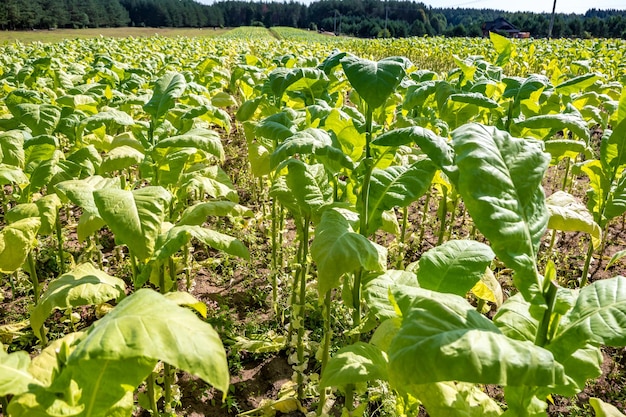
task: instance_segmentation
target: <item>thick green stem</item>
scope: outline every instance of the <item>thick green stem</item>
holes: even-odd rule
[[[64,240],[63,237],[63,232],[60,219],[60,215],[61,209],[57,213],[55,224],[56,228],[56,232],[58,244],[59,269],[61,274],[63,274],[66,272],[63,245]]]
[[[332,336],[331,331],[331,292],[328,291],[325,298],[324,305],[324,338],[322,350],[321,371],[321,375],[323,376],[328,362],[330,358],[330,345]],[[322,388],[320,392],[320,397],[317,412],[317,416],[321,416],[326,402],[326,388]]]
[[[550,257],[552,254],[556,240],[557,232],[557,230],[553,228],[550,243],[547,252],[547,257]]]
[[[570,158],[567,158],[566,161],[566,169],[564,174],[562,186],[561,190],[564,191],[566,189],[569,177],[570,167]]]
[[[547,308],[540,323],[539,322],[539,327],[536,335],[535,344],[542,347],[546,345],[549,341],[549,332],[552,315],[556,301],[556,297],[558,286],[555,282],[549,282],[547,292],[546,290],[544,294],[547,304]]]
[[[396,269],[402,269],[402,265],[404,260],[405,255],[406,239],[406,233],[408,222],[408,207],[403,207],[403,216],[402,223],[401,232],[399,240],[399,248],[398,255],[396,263]]]
[[[450,237],[451,238],[455,223],[456,209],[457,211],[459,201],[458,194],[454,194],[457,195],[453,201],[453,205],[451,213],[451,220],[446,234],[449,241]]]
[[[592,241],[590,239],[584,266],[583,269],[581,278],[580,285],[581,288],[587,285],[588,281],[588,277],[589,269],[594,250]]]
[[[426,217],[428,213],[429,209],[430,202],[431,196],[431,192],[428,192],[425,199],[424,204],[421,215],[421,219],[420,230],[419,234],[418,245],[421,246],[424,237],[426,225]]]
[[[1,398],[0,396],[0,404],[2,407],[2,411],[4,415],[8,415],[7,408],[8,410],[8,400],[6,396],[2,396]]]
[[[189,245],[185,244],[183,248],[183,256],[185,268],[184,267],[186,286],[187,291],[190,291],[191,287],[191,273],[190,266],[191,262],[190,257]]]
[[[34,299],[34,304],[37,305],[39,301],[40,289],[39,281],[36,269],[36,264],[35,259],[33,254],[33,250],[31,250],[28,255],[28,261],[30,272],[30,276],[33,287]]]
[[[275,199],[272,199],[271,204],[271,246],[272,278],[272,300],[273,308],[276,313],[277,309],[277,289],[278,285],[277,280],[278,273],[277,256],[277,232],[278,234],[277,226],[277,222],[278,224],[276,205],[277,203]]]
[[[299,262],[301,258],[301,254],[303,250],[303,241],[298,241],[297,257],[296,264],[294,268],[294,272],[292,290],[290,298],[290,305],[292,313],[291,319],[289,323],[287,340],[290,344],[293,333],[294,327],[294,321],[298,320],[297,314],[296,314],[298,298],[298,291],[299,279],[302,266]]]
[[[444,240],[446,228],[447,208],[447,192],[445,188],[443,188],[443,196],[440,202],[438,213],[440,220],[440,226],[438,236],[437,246],[441,245]]]
[[[147,394],[149,398],[150,406],[153,417],[161,417],[158,409],[156,396],[155,389],[155,373],[151,372],[147,380]]]
[[[138,290],[137,285],[139,274],[138,266],[137,263],[136,258],[132,252],[129,252],[129,256],[131,261],[132,273],[133,279],[133,283],[135,287],[135,290]]]
[[[308,270],[308,263],[307,259],[308,255],[309,225],[309,219],[307,215],[304,220],[303,229],[303,245],[302,258],[300,262],[302,266],[300,278],[299,307],[299,318],[297,354],[298,360],[298,399],[302,400],[304,397],[304,341],[305,328],[304,324],[306,301],[306,285]]]
[[[165,362],[164,367],[164,400],[165,412],[170,414],[173,410],[171,403],[172,403],[172,373],[173,367]]]

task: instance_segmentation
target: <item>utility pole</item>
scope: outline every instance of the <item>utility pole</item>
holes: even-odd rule
[[[556,0],[554,0],[551,17],[548,32],[548,38],[551,39],[552,37],[552,32],[554,24],[555,15],[556,5]]]

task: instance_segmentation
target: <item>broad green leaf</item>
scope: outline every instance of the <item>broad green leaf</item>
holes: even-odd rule
[[[253,99],[247,100],[240,105],[236,113],[235,117],[237,121],[244,122],[252,118],[264,97],[258,97]]]
[[[7,165],[3,163],[0,166],[0,185],[16,184],[18,187],[23,188],[27,185],[29,181],[22,169],[16,166],[11,165]]]
[[[383,222],[383,212],[397,207],[404,208],[416,201],[429,190],[436,170],[435,165],[427,158],[416,162],[409,166],[391,166],[385,169],[374,169],[371,176],[367,213],[368,217],[367,222],[368,227],[367,235],[372,235],[380,228]]]
[[[159,141],[155,146],[157,148],[196,148],[215,156],[221,160],[223,160],[225,156],[224,151],[219,134],[212,130],[201,128],[197,128],[189,131],[182,135],[174,136]]]
[[[209,201],[207,202],[199,203],[185,209],[182,214],[180,219],[177,225],[201,225],[206,221],[208,216],[227,216],[252,217],[253,215],[252,211],[248,208],[230,201]]]
[[[583,343],[590,342],[595,344],[619,347],[626,346],[626,334],[620,330],[626,326],[626,314],[626,278],[619,276],[614,278],[596,281],[590,285],[581,289],[574,308],[562,320],[558,331],[551,343],[575,346]]]
[[[322,216],[322,220],[316,228],[316,234],[311,246],[311,254],[318,267],[318,291],[321,298],[327,291],[338,287],[341,276],[345,273],[350,273],[362,268],[368,271],[384,271],[386,267],[386,249],[370,241],[363,236],[354,232],[348,221],[343,215],[334,210],[326,210]]]
[[[54,381],[50,387],[46,387],[39,385],[31,385],[28,392],[13,398],[8,409],[11,416],[20,417],[47,417],[51,416],[66,417],[125,417],[131,415],[133,410],[133,390],[150,374],[157,361],[140,357],[130,357],[123,360],[82,360],[76,363],[65,365],[61,373]]]
[[[593,216],[584,205],[577,200],[574,196],[562,191],[557,191],[546,199],[546,204],[550,217],[548,224],[549,229],[564,231],[578,231],[588,233],[594,240],[593,247],[599,247],[602,236],[602,231],[599,225],[594,221]]]
[[[508,298],[500,308],[494,317],[493,322],[500,330],[503,334],[510,338],[521,341],[527,341],[534,342],[535,340],[539,323],[530,313],[530,304],[524,300],[523,296],[518,293]]]
[[[315,223],[319,223],[323,210],[333,203],[333,187],[329,184],[327,174],[321,164],[309,165],[294,159],[290,159],[285,164],[288,170],[286,177],[286,183],[296,202],[299,208],[301,215],[309,218]]]
[[[153,94],[151,98],[143,107],[144,111],[150,115],[154,121],[158,121],[162,120],[171,108],[172,109],[175,105],[175,100],[181,97],[186,88],[186,82],[184,76],[179,73],[169,72],[162,76],[155,84]]]
[[[601,148],[601,161],[604,168],[608,171],[612,171],[625,164],[626,164],[626,119],[620,122],[614,129],[613,131],[606,131],[602,139]]]
[[[20,122],[29,128],[33,136],[44,135],[51,135],[55,130],[61,116],[61,110],[59,107],[49,104],[36,104],[26,103],[24,104],[20,104],[15,107],[14,115]]]
[[[131,126],[135,124],[134,119],[127,113],[120,110],[110,108],[99,112],[91,116],[86,118],[81,121],[81,127],[89,131],[93,131],[104,125],[115,124],[121,126]]]
[[[270,174],[271,170],[270,159],[270,152],[264,145],[257,141],[248,141],[247,151],[248,149],[248,160],[250,164],[251,173],[256,177],[259,178]]]
[[[603,77],[599,74],[592,73],[588,73],[570,79],[560,84],[555,87],[557,93],[566,95],[570,95],[576,93],[582,92],[588,87],[594,84],[598,80]]]
[[[479,281],[495,255],[489,246],[479,242],[468,240],[451,240],[424,253],[419,261],[419,268],[417,272],[417,279],[421,288],[446,293],[450,293],[463,296]]]
[[[187,292],[174,291],[163,294],[167,299],[175,303],[180,306],[188,307],[194,310],[200,314],[203,318],[207,318],[207,305],[203,302],[198,300],[194,296]]]
[[[389,350],[390,376],[393,385],[399,386],[456,380],[463,382],[494,384],[513,386],[550,386],[564,384],[563,369],[550,352],[528,341],[519,341],[503,335],[490,320],[479,313],[463,297],[414,288],[415,295],[407,306],[402,305],[403,323]]]
[[[248,250],[242,242],[231,236],[199,226],[186,225],[172,227],[166,234],[159,236],[156,244],[157,248],[154,254],[154,258],[162,260],[172,256],[180,250],[193,238],[210,247],[244,259],[248,260],[250,256]]]
[[[319,129],[310,128],[303,131],[298,132],[286,139],[276,149],[270,156],[270,164],[273,169],[288,158],[298,154],[308,154],[327,159],[334,162],[338,162],[342,166],[351,169],[355,166],[350,158],[339,149],[333,146],[332,140],[326,131]]]
[[[611,181],[607,176],[602,164],[599,160],[596,159],[590,160],[582,164],[581,169],[589,178],[589,184],[591,188],[587,193],[588,200],[587,202],[587,206],[594,215],[594,219],[599,223],[601,227],[605,225],[606,219],[603,219],[600,211],[604,205],[604,196],[610,193]]]
[[[272,115],[259,122],[255,129],[255,134],[272,140],[280,142],[294,134],[296,130],[296,127],[291,115],[287,112],[283,111]]]
[[[29,253],[36,245],[36,236],[41,224],[41,220],[37,217],[25,218],[14,223],[6,225],[0,232],[0,272],[5,273],[11,273],[20,268],[24,263]]]
[[[24,139],[24,131],[13,130],[0,133],[0,161],[3,164],[10,165],[15,167],[24,168],[25,164]]]
[[[80,264],[71,271],[50,282],[46,290],[42,295],[38,303],[32,311],[30,317],[31,325],[36,336],[41,338],[40,329],[44,322],[54,309],[66,310],[74,307],[100,304],[124,296],[125,284],[123,280],[111,276],[89,264]]]
[[[451,94],[448,99],[451,101],[460,103],[471,104],[476,106],[485,108],[492,109],[499,107],[498,102],[483,95],[479,93],[457,93],[455,94]]]
[[[565,128],[569,130],[579,138],[589,141],[590,136],[589,129],[586,122],[580,115],[560,113],[558,114],[550,114],[534,116],[515,123],[517,127],[532,129],[550,129],[550,133],[546,134],[546,137],[561,129]]]
[[[593,152],[585,142],[576,140],[560,139],[552,140],[545,141],[545,150],[552,156],[551,165],[555,165],[563,159],[568,158],[573,161],[580,155],[583,154],[588,159],[593,158]]]
[[[66,335],[49,343],[41,352],[40,354],[34,357],[28,369],[35,379],[43,386],[50,386],[64,365],[69,353],[85,334],[84,332],[74,332]]]
[[[27,371],[31,361],[28,353],[24,351],[20,351],[9,354],[5,352],[4,347],[0,343],[0,396],[15,395],[28,391],[28,385],[37,382],[33,376]]]
[[[410,127],[391,130],[377,137],[371,144],[381,146],[399,146],[413,143],[417,144],[420,148],[436,165],[440,169],[450,171],[449,167],[452,166],[454,159],[454,153],[452,149],[445,138],[439,136],[430,130],[417,126]]]
[[[354,90],[362,97],[372,110],[383,105],[388,98],[395,90],[405,76],[405,72],[402,64],[392,58],[386,58],[377,62],[359,58],[351,55],[347,55],[340,60],[345,74]]]
[[[18,204],[14,208],[7,212],[6,217],[7,222],[13,223],[19,220],[31,217],[39,217],[41,221],[41,226],[39,229],[38,234],[43,235],[49,235],[55,232],[55,228],[58,212],[62,204],[59,198],[56,194],[51,194],[44,196],[33,203]]]
[[[546,409],[548,405],[546,400],[551,393],[542,387],[527,387],[509,386],[504,388],[505,398],[507,405],[507,410],[502,417],[547,417]]]
[[[148,259],[154,253],[156,240],[161,231],[161,227],[171,199],[171,194],[161,187],[155,186],[151,186],[132,191],[117,189],[100,189],[93,192],[94,200],[100,216],[115,235],[116,242],[127,245],[130,251],[142,262]]]
[[[184,199],[190,198],[193,200],[200,200],[205,198],[205,194],[213,198],[225,198],[234,202],[239,202],[239,197],[229,177],[222,169],[217,166],[211,166],[199,172],[193,171],[187,174],[183,174],[181,180],[182,185],[178,191],[179,198]]]
[[[103,160],[99,170],[102,173],[107,173],[121,170],[140,164],[144,159],[144,154],[136,149],[126,145],[115,147],[103,157]]]
[[[595,412],[596,417],[624,417],[625,415],[619,411],[616,407],[610,404],[603,402],[601,399],[593,397],[589,399],[590,406],[591,405]]]
[[[419,287],[416,275],[412,272],[397,270],[388,270],[382,273],[368,275],[363,281],[363,296],[366,301],[368,306],[379,320],[396,318],[399,314],[394,303],[390,298],[390,289],[401,286],[414,287]]]
[[[502,415],[502,411],[495,401],[474,384],[455,382],[440,382],[440,383],[416,385],[412,385],[400,388],[409,392],[421,401],[429,415],[435,416],[456,417],[494,417]]]
[[[549,217],[545,204],[545,198],[541,183],[550,160],[549,155],[543,152],[541,144],[531,140],[511,137],[507,132],[500,131],[495,128],[474,124],[467,124],[453,131],[453,144],[456,154],[455,162],[458,168],[457,188],[467,208],[479,230],[490,240],[492,248],[498,257],[515,271],[514,282],[525,298],[540,304],[544,302],[541,291],[542,283],[536,269],[536,260],[541,238],[545,231]]]
[[[324,120],[324,129],[330,132],[333,132],[343,151],[351,160],[356,161],[360,160],[363,154],[365,143],[365,136],[359,132],[355,125],[355,121],[346,114],[337,109],[332,109],[329,114]]]
[[[320,387],[345,387],[350,384],[360,383],[377,380],[388,380],[387,368],[388,364],[387,355],[377,347],[373,345],[361,342],[356,343],[345,347],[336,352],[328,362],[324,370],[320,383]]]
[[[229,380],[228,368],[224,348],[216,331],[208,324],[199,319],[193,312],[176,304],[155,291],[147,289],[140,289],[121,302],[109,313],[98,321],[98,325],[90,328],[86,336],[69,358],[68,365],[78,364],[82,361],[109,361],[122,362],[127,359],[140,357],[160,360],[199,377],[224,392],[228,392]]]
[[[509,61],[511,57],[513,50],[513,45],[511,41],[507,38],[494,32],[490,32],[489,35],[491,41],[498,55],[495,65],[500,66],[505,66]]]

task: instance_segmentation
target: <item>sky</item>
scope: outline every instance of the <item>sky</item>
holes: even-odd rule
[[[553,0],[525,0],[521,1],[491,0],[417,0],[433,7],[472,8],[485,8],[509,11],[527,11],[539,13],[551,13],[553,4]],[[626,0],[557,0],[556,9],[557,13],[571,13],[584,14],[589,8],[604,9],[615,9],[626,10]],[[196,0],[201,3],[210,4],[217,0]],[[294,0],[305,3],[309,3],[314,0]],[[282,0],[273,0],[276,1],[284,1]]]

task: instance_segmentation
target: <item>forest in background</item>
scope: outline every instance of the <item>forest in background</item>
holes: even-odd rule
[[[445,8],[433,8],[422,3],[410,1],[356,0],[322,0],[306,5],[295,1],[283,2],[257,2],[233,0],[219,1],[212,5],[204,5],[192,0],[4,0],[0,10],[0,30],[20,30],[66,28],[143,26],[152,27],[195,27],[282,26],[329,31],[341,34],[368,38],[379,37],[437,36],[482,36],[482,25],[499,17],[504,17],[515,26],[537,38],[547,37],[550,18],[550,14],[532,13],[513,13],[489,9]],[[552,37],[605,38],[626,38],[626,10],[604,10],[590,9],[584,15],[574,14],[556,14]]]

